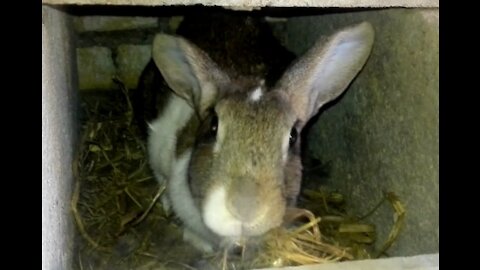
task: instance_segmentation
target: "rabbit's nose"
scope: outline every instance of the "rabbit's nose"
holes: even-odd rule
[[[258,192],[258,188],[257,184],[253,181],[248,179],[242,179],[242,185],[239,186],[238,189],[232,192],[232,198],[230,202],[227,207],[233,216],[243,223],[248,223],[252,221],[256,218],[258,210],[259,203]]]

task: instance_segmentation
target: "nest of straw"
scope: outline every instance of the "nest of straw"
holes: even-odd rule
[[[145,143],[138,128],[133,122],[133,113],[128,90],[118,79],[115,80],[122,91],[116,91],[117,95],[97,95],[87,96],[83,99],[84,113],[82,137],[73,169],[76,181],[71,203],[72,212],[77,226],[75,269],[194,269],[194,261],[205,261],[221,269],[234,269],[272,267],[313,264],[338,261],[377,257],[385,253],[398,236],[402,226],[405,213],[404,207],[394,193],[386,193],[381,203],[388,200],[393,207],[395,223],[387,240],[379,251],[371,250],[375,239],[375,227],[363,221],[365,217],[358,218],[348,215],[345,209],[345,199],[341,194],[320,189],[304,190],[302,208],[291,212],[289,225],[272,230],[263,237],[258,251],[246,261],[229,258],[226,251],[208,255],[200,253],[188,244],[182,241],[182,230],[179,222],[175,217],[164,211],[159,199],[166,188],[154,180],[147,161]],[[375,208],[367,216],[374,212]]]

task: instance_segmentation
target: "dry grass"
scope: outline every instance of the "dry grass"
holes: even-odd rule
[[[310,211],[298,209],[299,213],[298,217],[306,217],[309,221],[305,224],[288,229],[281,227],[273,230],[265,236],[265,244],[263,252],[260,252],[253,265],[270,266],[300,265],[315,264],[337,261],[347,259],[353,259],[353,256],[348,252],[348,248],[337,246],[329,243],[323,240],[318,225],[322,218],[316,218]]]
[[[128,90],[119,81],[124,95],[98,94],[84,97],[84,118],[82,137],[76,159],[73,165],[73,171],[76,181],[71,203],[72,212],[79,232],[75,242],[77,255],[76,269],[188,269],[188,265],[181,262],[182,257],[187,260],[199,253],[181,242],[182,231],[176,220],[164,212],[162,205],[158,202],[165,188],[154,180],[147,161],[145,144],[141,137],[138,127],[132,123],[133,111],[130,103]],[[178,254],[184,254],[180,258]]]

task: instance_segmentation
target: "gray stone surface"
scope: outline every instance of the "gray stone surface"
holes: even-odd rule
[[[72,161],[77,139],[77,134],[76,104],[77,100],[75,54],[70,22],[71,18],[58,10],[43,6],[42,11],[42,270],[70,269],[72,256],[73,243],[72,239],[73,231],[73,224],[71,220],[70,202],[73,179],[72,178]]]
[[[415,7],[439,7],[439,0],[304,0],[300,1],[292,0],[42,0],[42,3],[55,4],[77,4],[81,5],[90,4],[115,5],[137,5],[156,6],[163,5],[167,6],[172,5],[190,5],[201,4],[207,6],[221,6],[230,7],[234,9],[251,9],[257,7],[267,6],[288,7],[390,7],[394,6]]]
[[[116,73],[116,68],[114,64],[110,48],[94,46],[95,47],[81,48],[77,48],[77,58],[78,72],[79,86],[80,90],[85,90],[114,89],[114,83],[112,80]]]
[[[406,270],[404,269],[413,270],[439,270],[439,253],[435,254],[431,254],[407,257],[398,257],[383,259],[352,261],[334,263],[330,263],[314,265],[309,265],[293,267],[288,267],[280,268],[286,270],[346,270],[344,269],[353,270]]]
[[[130,89],[135,89],[137,86],[139,77],[141,73],[147,64],[151,57],[151,46],[147,45],[122,45],[117,48],[117,53],[116,62],[118,74],[120,78],[126,86]]]
[[[325,110],[309,134],[309,150],[312,155],[331,166],[330,177],[322,180],[322,184],[338,189],[347,195],[349,205],[359,214],[365,214],[381,199],[383,190],[397,193],[406,208],[406,224],[400,237],[388,252],[392,256],[406,256],[438,252],[439,246],[439,137],[438,133],[439,115],[439,43],[438,10],[416,10],[394,9],[293,18],[288,23],[286,44],[297,53],[303,53],[319,35],[331,33],[338,28],[365,20],[371,22],[376,31],[376,40],[371,56],[364,69],[345,94],[336,103]],[[387,203],[369,220],[377,225],[379,245],[385,241],[393,223],[393,211]]]
[[[168,22],[168,29],[171,33],[175,33],[182,21],[183,21],[184,17],[185,16],[174,16],[170,18]]]
[[[150,17],[141,17],[119,16],[82,16],[74,18],[74,22],[75,30],[79,32],[94,31],[106,31],[125,30],[145,28],[156,28],[158,25],[158,18]]]

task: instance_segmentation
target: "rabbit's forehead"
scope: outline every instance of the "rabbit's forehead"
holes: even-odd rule
[[[290,105],[283,96],[270,92],[264,92],[258,89],[255,89],[249,92],[233,95],[220,100],[215,108],[219,117],[220,121],[245,125],[259,124],[263,124],[267,126],[273,125],[283,129],[284,128],[290,129],[292,124],[296,121],[293,111]]]

